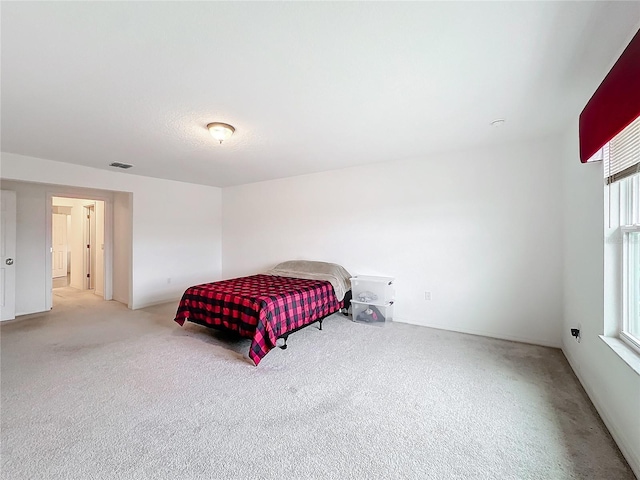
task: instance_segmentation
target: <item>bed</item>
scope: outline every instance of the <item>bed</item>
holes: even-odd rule
[[[256,366],[269,351],[276,347],[278,338],[285,339],[281,348],[287,348],[286,340],[290,334],[317,321],[322,331],[322,320],[332,314],[348,307],[351,295],[350,274],[340,265],[324,262],[300,261],[290,261],[279,264],[265,273],[192,286],[185,291],[179,304],[175,320],[181,326],[188,321],[219,330],[231,331],[252,340],[248,356]]]

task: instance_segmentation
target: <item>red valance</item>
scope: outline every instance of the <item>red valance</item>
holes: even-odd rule
[[[582,163],[588,161],[601,147],[615,136],[640,115],[640,29],[629,44],[589,101],[580,115],[579,122],[580,157]]]

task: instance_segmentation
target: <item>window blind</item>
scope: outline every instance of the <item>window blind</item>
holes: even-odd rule
[[[640,168],[640,115],[634,121],[606,144],[603,151],[604,163],[604,173],[607,184],[623,179],[638,172]]]
[[[629,44],[595,92],[581,113],[579,119],[579,137],[581,162],[585,163],[604,145],[631,123],[640,113],[640,89],[638,83],[640,76],[640,30],[638,30]]]

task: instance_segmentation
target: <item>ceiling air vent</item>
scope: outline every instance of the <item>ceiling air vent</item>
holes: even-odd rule
[[[118,162],[114,162],[110,164],[109,165],[109,166],[123,169],[128,169],[134,166],[131,164],[122,163]]]

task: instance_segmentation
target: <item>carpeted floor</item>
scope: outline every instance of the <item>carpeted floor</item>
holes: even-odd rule
[[[249,343],[189,323],[183,329],[172,321],[176,303],[135,311],[68,287],[55,290],[55,310],[1,325],[1,447],[2,479],[276,479],[630,479],[634,477],[559,350],[399,324],[379,328],[353,323],[339,314],[326,319],[322,332],[313,326],[290,336],[288,350],[275,349],[256,368],[245,358]]]

